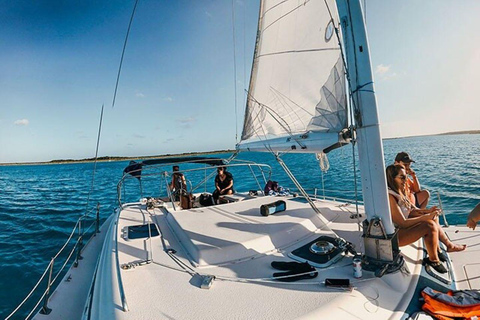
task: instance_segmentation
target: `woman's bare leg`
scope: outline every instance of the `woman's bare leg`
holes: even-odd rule
[[[400,229],[398,232],[398,236],[399,246],[404,246],[412,243],[418,240],[419,238],[424,237],[426,248],[430,261],[435,262],[439,262],[438,254],[439,236],[438,232],[438,228],[435,221],[431,220],[432,221],[426,221],[406,229]]]
[[[429,191],[427,190],[421,190],[417,193],[415,193],[415,196],[418,203],[421,209],[425,209],[426,208],[429,201],[430,195]]]
[[[437,222],[439,239],[447,248],[447,252],[455,252],[462,251],[466,249],[466,245],[462,245],[456,244],[450,241],[450,240],[447,236],[442,228],[439,223],[439,219],[437,218],[434,220]],[[437,249],[440,250],[440,247]]]

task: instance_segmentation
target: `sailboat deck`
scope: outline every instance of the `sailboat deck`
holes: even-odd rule
[[[348,318],[371,319],[403,319],[406,313],[419,311],[419,289],[439,282],[426,273],[421,263],[425,253],[420,241],[401,249],[409,272],[398,272],[378,278],[364,270],[362,279],[353,278],[352,256],[348,255],[329,267],[316,269],[319,273],[317,278],[288,283],[271,279],[274,272],[281,272],[271,267],[271,261],[292,261],[288,253],[322,235],[333,232],[356,245],[358,251],[365,251],[358,223],[364,218],[361,206],[359,219],[350,217],[355,210],[353,205],[329,201],[315,201],[322,214],[317,217],[305,202],[285,198],[288,210],[268,217],[261,217],[257,210],[247,211],[241,202],[200,209],[176,211],[171,208],[159,208],[148,210],[138,203],[126,206],[119,212],[118,230],[114,220],[103,227],[102,235],[107,238],[98,261],[98,269],[103,271],[96,275],[93,303],[90,312],[90,319],[275,319],[314,318],[341,319]],[[450,265],[453,269],[452,288],[467,289],[480,289],[479,259],[472,252],[477,250],[479,231],[472,231],[465,227],[454,226],[444,229],[448,236],[457,243],[465,243],[469,246],[465,252],[450,253]],[[53,311],[48,315],[36,314],[36,319],[75,319],[84,307],[84,299],[72,300],[73,304],[63,302],[62,296],[86,296],[89,291],[88,286],[78,287],[78,271],[87,271],[84,263],[78,269],[72,268],[65,277],[73,280],[62,282],[49,304]],[[246,252],[252,253],[251,257],[235,259],[229,256],[230,262],[211,264],[205,258],[203,264],[196,264],[180,236],[182,232],[193,239],[190,244],[202,249],[213,250],[209,254],[232,250],[241,255]],[[160,231],[160,235],[149,238],[126,239],[125,230],[130,226],[150,223]],[[352,291],[325,287],[325,278],[351,279]],[[269,231],[275,239],[282,234],[293,243],[271,250],[269,246],[281,243],[270,239]],[[293,223],[316,228],[305,237],[303,228],[278,228],[278,225]],[[210,289],[201,289],[203,278],[207,275],[216,276]],[[246,201],[254,208],[264,201],[270,202],[276,198],[266,198]],[[235,237],[242,240],[234,247]],[[230,227],[219,230],[222,224]],[[123,303],[120,293],[126,294]],[[116,258],[117,251],[118,255],[118,270]],[[85,252],[85,260],[90,255]],[[124,304],[128,311],[123,311]]]
[[[390,275],[379,279],[367,271],[361,280],[353,279],[352,256],[346,256],[332,266],[319,270],[318,278],[290,283],[279,282],[271,279],[273,273],[278,271],[269,266],[272,261],[293,261],[286,255],[293,250],[315,239],[321,234],[331,234],[330,229],[361,246],[361,237],[356,219],[351,219],[347,206],[335,202],[317,201],[317,205],[327,219],[318,216],[303,202],[287,198],[287,212],[265,217],[249,209],[240,202],[213,207],[171,212],[163,208],[150,211],[139,205],[127,206],[120,212],[119,231],[130,225],[142,224],[150,221],[159,227],[161,235],[150,239],[118,240],[119,265],[136,265],[128,270],[120,270],[129,311],[123,313],[118,292],[109,292],[114,298],[115,304],[103,303],[97,317],[133,318],[198,319],[291,319],[314,314],[326,306],[334,307],[328,311],[334,317],[351,316],[350,306],[355,303],[355,313],[362,318],[367,318],[373,312],[380,316],[384,311],[386,320],[392,309],[405,310],[400,305],[408,304],[409,298],[399,299],[395,292],[399,290],[407,291],[409,281],[389,281],[390,277],[411,279],[402,273]],[[355,291],[324,287],[324,278],[346,278],[351,280]],[[419,269],[422,251],[412,245],[407,250],[411,256],[418,256],[417,260],[409,262],[410,270]],[[209,290],[200,288],[204,275],[214,275],[216,279]],[[261,203],[278,199],[266,197],[248,201],[248,207],[258,208]],[[196,247],[200,253],[199,265],[195,267],[190,246]],[[385,292],[380,297],[371,286],[373,282]],[[167,248],[176,250],[173,257],[166,253]],[[142,263],[149,255],[151,251],[152,263]],[[233,251],[237,256],[227,253],[223,255],[223,251]],[[185,237],[193,240],[185,245]],[[384,310],[378,307],[379,303],[384,307],[389,306]],[[342,303],[349,298],[348,306]],[[216,253],[223,258],[215,258]],[[250,201],[258,202],[253,205]]]
[[[251,200],[215,206],[196,208],[188,210],[171,211],[166,215],[169,226],[175,235],[181,242],[193,264],[203,266],[223,264],[253,257],[287,247],[307,237],[311,237],[312,232],[333,235],[327,228],[323,231],[319,230],[328,222],[319,216],[299,198],[284,198],[287,210],[270,216],[261,216],[260,211],[260,206],[274,202],[280,198],[272,197],[259,197]]]

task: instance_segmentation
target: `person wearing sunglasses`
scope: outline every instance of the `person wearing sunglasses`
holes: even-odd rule
[[[440,249],[439,242],[445,243],[448,252],[460,251],[465,250],[466,245],[458,245],[451,242],[437,222],[440,211],[436,206],[426,209],[419,209],[411,202],[405,191],[407,176],[406,170],[404,166],[399,164],[394,164],[386,167],[386,175],[388,188],[390,209],[393,222],[397,230],[397,234],[399,246],[405,246],[414,242],[423,237],[428,255],[424,262],[440,273],[447,273],[447,269],[443,264],[448,258]]]
[[[414,203],[417,208],[425,209],[427,207],[430,196],[429,191],[425,189],[421,189],[420,183],[416,175],[415,171],[411,168],[411,164],[415,162],[407,152],[401,152],[396,155],[395,160],[395,164],[399,164],[404,166],[407,174],[407,178],[405,187],[405,191],[411,202]]]

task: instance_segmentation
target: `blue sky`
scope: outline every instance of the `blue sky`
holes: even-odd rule
[[[258,13],[258,0],[236,0],[235,17],[237,74],[234,80],[232,16],[231,1],[200,0],[196,1],[140,0],[132,27],[123,65],[115,108],[111,107],[116,77],[125,34],[134,1],[49,0],[37,1],[0,1],[0,163],[11,162],[46,161],[54,159],[80,159],[94,156],[101,105],[106,104],[99,152],[100,156],[137,156],[234,148],[236,127],[240,136],[243,117],[245,89],[248,85]],[[480,21],[480,2],[474,0],[454,1],[394,1],[367,0],[367,23],[383,137],[394,137],[437,133],[450,131],[480,129],[480,111],[475,89],[480,81]],[[237,117],[235,116],[234,83],[237,87]]]

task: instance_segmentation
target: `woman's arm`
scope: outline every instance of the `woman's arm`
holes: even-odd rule
[[[421,215],[430,213],[439,211],[438,212],[439,215],[440,213],[440,209],[436,206],[432,206],[432,207],[424,209],[422,209],[416,208],[411,211],[411,215],[413,213],[415,215]]]
[[[411,179],[411,190],[415,193],[420,191],[421,189],[420,184],[415,172],[411,169],[410,169],[405,172],[409,175],[410,175]]]
[[[467,219],[467,226],[475,230],[477,222],[480,220],[480,204],[479,202],[473,210],[472,210]]]
[[[392,221],[401,228],[408,228],[417,224],[423,221],[432,220],[437,216],[437,211],[432,212],[428,213],[415,217],[410,218],[410,217],[406,219],[402,213],[400,208],[394,196],[389,195],[389,199],[390,209],[392,217]]]
[[[233,179],[231,179],[229,185],[220,191],[222,192],[233,187]]]

